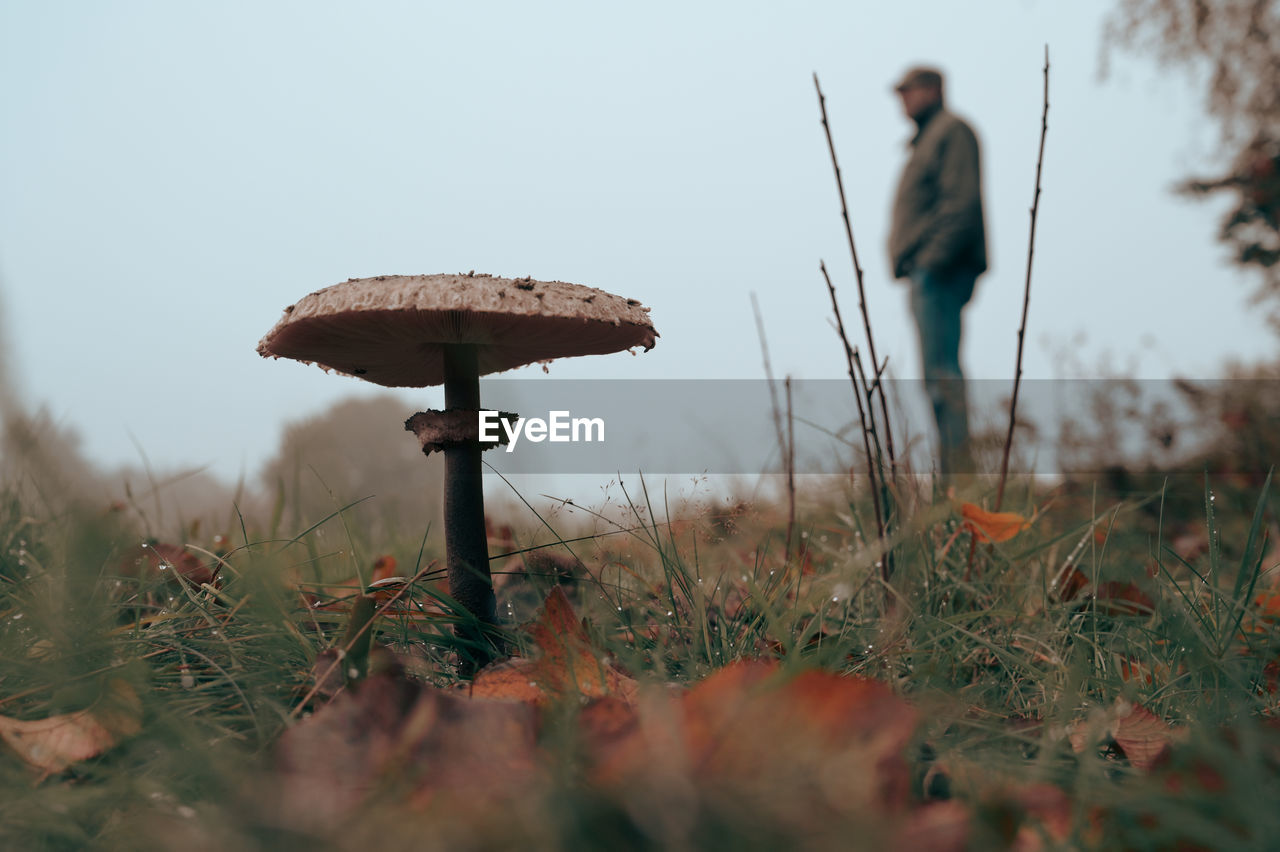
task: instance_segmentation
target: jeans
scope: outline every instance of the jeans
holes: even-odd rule
[[[961,472],[972,472],[972,462],[968,451],[969,433],[964,377],[959,362],[962,309],[972,296],[976,279],[973,273],[949,271],[931,272],[916,269],[910,276],[910,303],[917,327],[925,388],[932,406],[940,444],[939,471],[943,475]]]

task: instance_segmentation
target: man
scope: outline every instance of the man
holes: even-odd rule
[[[941,474],[972,472],[968,446],[969,434],[963,374],[959,362],[962,309],[972,296],[977,277],[988,268],[981,188],[979,143],[971,127],[944,107],[942,74],[934,68],[919,67],[909,70],[895,89],[901,98],[904,112],[918,126],[894,201],[889,247],[895,278],[909,278],[911,307],[918,331],[925,386],[931,402],[939,437]]]

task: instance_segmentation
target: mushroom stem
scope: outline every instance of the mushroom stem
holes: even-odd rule
[[[451,596],[483,623],[495,622],[495,599],[490,578],[482,486],[481,449],[478,442],[468,442],[463,445],[446,447],[445,500],[445,536],[448,578]],[[477,412],[480,407],[477,349],[473,344],[446,344],[443,351],[445,404],[446,409],[460,408]],[[458,635],[469,639],[482,640],[476,630],[460,630]]]

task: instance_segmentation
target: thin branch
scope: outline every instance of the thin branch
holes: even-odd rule
[[[891,506],[891,498],[884,470],[884,461],[878,434],[874,422],[874,414],[872,414],[871,436],[876,452],[876,466],[879,476],[880,501],[885,508],[885,514],[887,519]],[[885,531],[881,533],[882,545],[882,556],[879,565],[881,569],[881,576],[885,586],[887,605],[892,603],[888,582],[893,572],[893,552],[883,541],[891,530],[890,523],[886,520]],[[859,353],[854,349],[853,359],[859,374],[870,411],[872,392]]]
[[[820,86],[818,77],[815,72],[813,76],[821,113],[821,121],[826,137],[835,175],[841,206],[841,214],[853,263],[859,296],[859,305],[861,312],[870,355],[873,368],[880,363],[875,350],[865,292],[863,271],[859,262],[848,210],[845,192],[825,105],[825,98]],[[885,427],[885,438],[892,474],[896,480],[896,459],[885,394],[877,376],[882,417]]]
[[[1005,489],[1012,443],[1016,422],[1016,412],[1022,369],[1023,352],[1029,305],[1038,207],[1041,193],[1041,177],[1047,127],[1047,117],[1049,109],[1049,49],[1046,43],[1045,50],[1043,105],[1040,140],[1036,167],[1033,203],[1030,209],[1030,226],[1025,283],[1021,320],[1017,335],[1017,350],[1015,366],[1015,377],[1011,401],[1009,426],[1004,445],[999,482],[995,504],[995,511],[1000,511]]]
[[[820,268],[828,289],[832,301],[837,329],[845,351],[848,372],[853,388],[853,393],[858,410],[866,457],[873,505],[875,512],[878,535],[883,547],[885,536],[885,529],[880,501],[881,492],[878,486],[871,444],[871,434],[874,427],[868,425],[866,409],[863,404],[863,396],[858,384],[855,362],[858,358],[857,353],[851,345],[843,324],[834,288],[824,262],[820,260]]]
[[[795,457],[794,426],[791,383],[791,377],[787,376],[785,380],[787,425],[786,467],[787,477],[788,503],[789,507],[786,542],[786,562],[790,562],[792,554],[793,540],[796,513],[795,486]]]

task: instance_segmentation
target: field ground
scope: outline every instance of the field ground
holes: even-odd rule
[[[1280,835],[1280,730],[1275,721],[1280,665],[1280,530],[1265,445],[1224,472],[1209,458],[1199,476],[1111,470],[1105,476],[1071,477],[1049,489],[1014,479],[996,515],[992,481],[970,481],[949,495],[904,477],[892,496],[892,525],[883,545],[865,487],[799,494],[789,547],[787,502],[713,501],[670,515],[655,494],[625,493],[618,512],[493,519],[490,541],[502,626],[490,634],[500,658],[469,678],[458,667],[464,647],[438,566],[438,536],[374,542],[340,512],[285,530],[281,508],[261,519],[236,517],[220,534],[188,528],[148,540],[126,504],[109,508],[12,490],[0,506],[0,779],[0,847],[32,849],[514,848],[1266,848]]]

